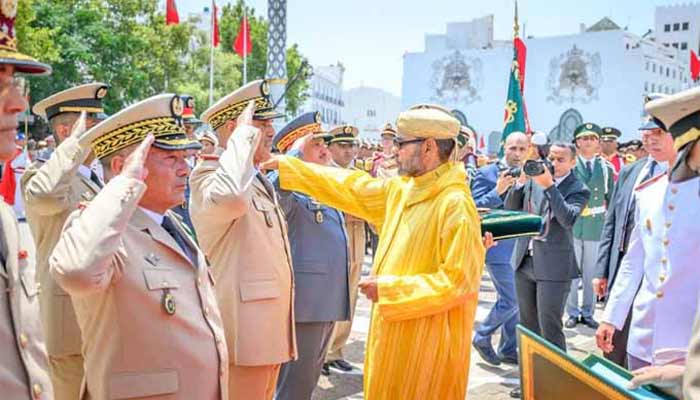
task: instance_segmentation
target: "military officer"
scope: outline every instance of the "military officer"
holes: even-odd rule
[[[389,122],[384,127],[381,133],[381,137],[382,151],[375,153],[372,164],[371,175],[375,177],[379,177],[390,178],[398,175],[398,169],[396,159],[396,155],[394,151],[394,140],[397,136],[396,130],[394,128]]]
[[[637,223],[632,232],[628,251],[622,262],[597,334],[598,346],[607,353],[612,350],[612,334],[622,328],[630,308],[634,306],[628,343],[628,362],[630,370],[654,364],[659,365],[682,361],[690,341],[693,321],[698,310],[700,282],[697,278],[700,268],[700,247],[697,242],[700,232],[700,208],[698,204],[700,197],[700,166],[697,141],[700,136],[700,88],[694,88],[646,103],[645,108],[662,128],[672,134],[678,154],[670,174],[663,174],[649,180],[637,187]]]
[[[350,321],[342,321],[336,322],[326,358],[322,371],[323,374],[329,374],[332,367],[343,372],[349,372],[353,370],[353,366],[345,360],[342,350],[348,339],[351,331],[357,297],[358,287],[364,261],[366,241],[365,221],[357,217],[344,213],[346,231],[348,235],[350,266]],[[356,164],[358,151],[357,140],[351,141],[331,141],[329,148],[332,158],[332,165],[342,168],[361,170]]]
[[[199,138],[200,143],[202,146],[202,150],[200,151],[200,155],[209,155],[214,154],[216,150],[219,146],[219,141],[215,133],[209,130],[205,130]]]
[[[187,138],[193,140],[197,139],[195,131],[198,127],[202,125],[202,121],[198,119],[194,113],[194,98],[189,95],[183,95],[181,96],[184,106],[182,118],[186,133]],[[185,192],[185,201],[173,208],[173,211],[181,217],[188,228],[194,234],[194,229],[189,210],[189,202],[191,190],[188,181]],[[196,157],[196,151],[190,151],[190,155],[187,160],[190,167],[190,170],[194,168]]]
[[[135,398],[164,399],[227,399],[228,357],[222,322],[213,289],[214,282],[203,253],[192,239],[181,219],[169,209],[183,201],[186,180],[189,169],[186,160],[189,151],[200,148],[198,141],[187,139],[181,118],[183,105],[179,95],[161,94],[139,102],[117,113],[85,133],[81,140],[91,143],[93,151],[103,165],[107,184],[91,202],[85,203],[70,216],[49,261],[51,275],[71,297],[82,334],[85,375],[82,398],[96,399]]]
[[[48,360],[39,315],[38,285],[35,281],[35,270],[29,264],[27,251],[20,247],[19,227],[12,207],[2,200],[0,204],[0,395],[3,399],[52,400],[54,396],[49,374]],[[15,142],[17,121],[20,113],[26,110],[27,106],[15,76],[16,72],[28,75],[46,75],[51,73],[51,68],[16,50],[15,21],[18,1],[5,1],[0,6],[0,27],[4,33],[0,37],[0,124],[0,165],[16,156]]]
[[[583,281],[583,301],[579,303],[579,279],[573,279],[567,302],[566,312],[570,316],[565,323],[566,328],[573,328],[580,322],[593,329],[597,329],[598,325],[593,316],[596,301],[592,286],[597,260],[597,252],[607,209],[611,199],[614,182],[614,170],[611,164],[604,158],[597,154],[602,129],[594,123],[584,123],[574,130],[574,139],[578,152],[577,163],[573,173],[587,186],[591,193],[590,200],[573,226],[574,247],[577,261]]]
[[[195,100],[193,96],[189,95],[182,95],[181,97],[183,101],[184,107],[182,118],[186,132],[188,138],[193,139],[195,138],[195,130],[202,125],[202,121],[196,117],[195,112]]]
[[[48,259],[58,240],[66,220],[81,201],[91,200],[99,191],[103,181],[89,168],[94,158],[89,142],[81,142],[79,136],[105,118],[101,99],[107,94],[108,86],[103,83],[91,83],[74,87],[55,94],[37,103],[33,108],[34,113],[47,120],[59,145],[47,160],[38,159],[33,162],[21,179],[22,192],[25,200],[27,220],[31,229],[37,250],[36,261],[38,281],[42,288],[39,296],[42,322],[47,341],[47,350],[49,355],[51,377],[57,399],[78,399],[83,375],[83,358],[81,354],[81,337],[70,296],[50,277]],[[71,131],[81,112],[85,112],[85,118]]]
[[[229,350],[231,400],[269,399],[273,396],[281,364],[296,358],[296,342],[294,328],[294,310],[293,275],[286,222],[273,186],[255,166],[269,157],[274,130],[271,119],[280,116],[272,108],[267,82],[257,79],[221,99],[202,114],[201,118],[214,129],[224,149],[219,149],[215,155],[202,155],[200,162],[193,170],[190,181],[192,188],[191,213],[198,237],[212,265],[214,276],[217,281],[217,296],[222,313]],[[255,102],[255,112],[252,121],[238,127],[236,120],[249,102]]]
[[[318,380],[334,327],[335,321],[346,321],[350,319],[348,244],[343,214],[339,211],[324,205],[309,196],[280,189],[279,175],[276,170],[269,176],[280,198],[280,204],[285,214],[288,226],[295,280],[295,326],[299,358],[284,364],[281,368],[275,398],[281,400],[310,399]],[[296,156],[305,161],[327,166],[330,157],[324,141],[326,134],[322,131],[320,113],[310,112],[295,118],[275,135],[273,145],[282,153]],[[329,140],[347,141],[354,134],[348,126],[330,131],[337,133]]]
[[[616,181],[621,168],[626,164],[626,160],[621,156],[618,150],[619,145],[618,141],[622,134],[621,131],[613,127],[604,127],[601,132],[600,141],[601,154],[606,160],[610,162],[614,170],[614,176]]]

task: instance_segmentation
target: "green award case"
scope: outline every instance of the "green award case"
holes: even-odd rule
[[[495,240],[499,240],[529,236],[535,236],[539,235],[543,224],[543,218],[537,215],[519,211],[495,209],[479,209],[479,214],[481,218],[481,227],[482,235],[486,232],[491,232]]]
[[[577,400],[629,399],[638,400],[662,400],[674,398],[651,386],[645,386],[630,391],[626,386],[632,376],[630,372],[605,359],[592,354],[580,361],[575,359],[533,332],[518,324],[518,334],[522,399],[527,400],[543,400],[554,399]]]

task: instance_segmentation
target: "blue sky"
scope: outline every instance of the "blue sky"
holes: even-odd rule
[[[444,33],[447,22],[461,22],[491,14],[495,16],[494,35],[496,39],[509,39],[512,34],[514,0],[467,1],[447,0],[288,0],[288,44],[297,43],[313,65],[327,65],[340,61],[346,68],[344,88],[348,89],[362,85],[382,88],[401,96],[402,57],[405,52],[422,51],[425,33]],[[518,2],[521,25],[526,35],[536,37],[578,33],[581,22],[589,26],[606,16],[635,33],[642,34],[653,27],[655,6],[682,4],[677,0],[603,0],[571,1],[522,0]],[[204,0],[176,0],[182,18],[190,12],[199,11],[212,2]],[[267,0],[248,0],[258,14],[267,15]],[[229,1],[218,0],[219,7]]]

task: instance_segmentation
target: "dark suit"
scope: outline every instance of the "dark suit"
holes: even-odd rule
[[[544,237],[534,239],[528,238],[519,238],[515,246],[512,263],[516,270],[516,290],[518,298],[521,324],[564,350],[566,346],[562,323],[566,296],[569,292],[571,280],[578,276],[573,241],[573,225],[588,201],[591,191],[571,172],[563,181],[545,190],[530,181],[520,188],[513,187],[506,196],[505,208],[532,212],[545,217]],[[532,239],[532,254],[527,250]]]
[[[647,161],[647,157],[621,169],[619,176],[611,197],[610,207],[608,208],[599,246],[595,277],[608,280],[608,292],[613,288],[618,268],[627,249],[629,240],[634,224],[634,207],[631,207],[631,199],[634,193],[635,184]],[[620,366],[626,367],[627,361],[627,353],[626,353],[631,313],[629,314],[623,330],[615,332],[613,339],[614,351],[603,355]]]

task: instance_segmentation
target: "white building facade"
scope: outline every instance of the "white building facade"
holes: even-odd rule
[[[394,124],[401,108],[401,102],[399,97],[379,88],[361,86],[348,90],[344,93],[345,109],[345,119],[347,123],[358,127],[360,138],[376,139],[380,139],[381,131],[387,122]]]
[[[327,130],[337,125],[343,124],[345,120],[343,116],[344,106],[343,95],[343,79],[345,68],[340,62],[336,64],[328,66],[318,66],[313,68],[313,74],[310,80],[310,86],[308,90],[308,96],[306,100],[299,110],[297,115],[303,113],[313,111],[317,111],[321,113],[322,123]]]
[[[623,132],[623,141],[636,137],[643,117],[643,99],[645,94],[653,92],[674,93],[690,86],[687,62],[677,57],[678,51],[673,48],[623,30],[606,18],[587,30],[573,35],[525,39],[527,54],[524,96],[531,128],[548,133],[553,140],[571,140],[574,127],[584,122],[594,122],[602,126],[615,126]],[[486,30],[480,37],[489,37],[489,28],[484,28],[483,19],[464,24],[448,24],[446,35],[425,35],[425,52],[406,53],[404,59],[402,109],[419,102],[429,102],[441,104],[451,109],[481,135],[488,137],[488,150],[493,151],[497,148],[502,128],[509,73],[513,56],[512,41],[491,41],[474,48],[464,38],[465,32],[477,24]]]
[[[678,49],[680,57],[687,60],[687,56],[692,48],[696,53],[700,52],[700,6],[697,4],[684,4],[680,5],[657,7],[655,13],[655,25],[654,30],[656,42],[670,48]]]

